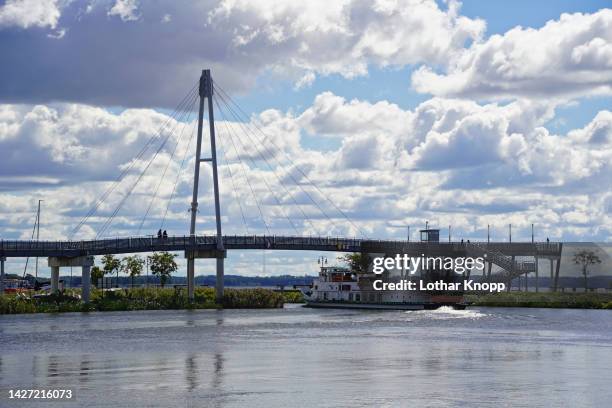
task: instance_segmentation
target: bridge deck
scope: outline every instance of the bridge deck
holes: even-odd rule
[[[135,237],[81,241],[40,241],[18,240],[0,240],[0,256],[11,257],[73,257],[77,256],[167,251],[212,250],[217,248],[216,236],[170,236],[166,238],[146,237]],[[438,253],[461,251],[467,245],[462,243],[434,243],[385,240],[368,240],[332,237],[268,236],[223,236],[224,248],[228,250],[241,250],[258,249],[312,251],[359,252],[365,249],[376,248],[394,249],[400,252],[419,255],[428,252],[435,248]],[[560,243],[481,243],[489,248],[507,255],[554,257],[560,256]]]

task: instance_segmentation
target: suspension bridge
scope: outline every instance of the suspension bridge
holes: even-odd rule
[[[216,258],[216,295],[219,302],[223,296],[224,282],[224,262],[228,250],[268,249],[273,250],[387,253],[395,251],[418,256],[424,253],[453,254],[457,256],[486,256],[488,261],[488,279],[492,281],[491,270],[495,264],[503,271],[496,278],[508,281],[525,274],[538,273],[538,259],[550,259],[551,278],[556,260],[556,280],[558,276],[562,244],[558,243],[501,243],[417,242],[369,239],[359,226],[311,180],[290,155],[258,125],[249,120],[248,116],[223,88],[214,83],[209,70],[203,70],[200,78],[158,130],[102,193],[73,229],[68,240],[48,241],[32,240],[0,240],[0,294],[4,284],[4,263],[7,257],[47,257],[51,272],[51,290],[58,290],[60,267],[82,267],[82,298],[87,303],[90,293],[90,271],[95,255],[138,253],[161,251],[183,251],[187,261],[188,297],[193,300],[195,283],[195,258]],[[161,208],[157,221],[161,231],[167,224],[180,182],[194,139],[196,143],[188,235],[141,236],[141,230],[152,227],[151,212]],[[138,223],[137,235],[132,237],[107,238],[127,202],[150,175],[150,169],[160,162],[164,154],[170,158],[159,169],[160,175],[152,190],[147,190]],[[231,186],[232,204],[236,204],[246,233],[239,235],[223,235],[219,184],[218,149],[225,161],[225,168]],[[197,235],[201,163],[210,163],[214,207],[215,235]],[[217,145],[214,107],[222,117],[224,144]],[[203,158],[204,110],[208,115],[210,151]],[[348,226],[360,238],[330,237],[330,231],[346,231]],[[169,179],[173,187],[165,204],[160,207],[161,191]],[[266,168],[273,178],[252,176],[247,169],[256,171],[261,167]],[[96,234],[92,239],[79,239],[86,225]],[[280,222],[295,234],[273,234]],[[198,113],[191,131],[187,130],[193,111]],[[172,177],[171,163],[180,163],[178,170]],[[273,211],[266,212],[266,201],[274,202]],[[265,187],[264,197],[257,193],[258,184]],[[264,230],[265,234],[252,234],[254,227]],[[531,261],[516,260],[530,256]],[[280,172],[287,165],[290,170]]]

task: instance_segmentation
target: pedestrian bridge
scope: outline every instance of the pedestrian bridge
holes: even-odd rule
[[[273,250],[357,252],[383,253],[393,251],[418,256],[425,253],[450,254],[464,251],[469,255],[481,256],[501,253],[507,256],[520,256],[559,257],[561,248],[559,243],[505,243],[493,242],[489,243],[433,242],[410,242],[398,240],[382,240],[333,237],[242,235],[224,235],[223,246],[226,250]],[[0,257],[72,257],[164,251],[174,252],[179,251],[213,251],[217,249],[217,236],[171,236],[159,238],[153,236],[116,238],[93,240],[71,241],[0,240]],[[499,255],[493,260],[502,259]]]
[[[164,238],[150,237],[134,237],[77,241],[40,241],[8,240],[0,241],[0,256],[11,257],[73,257],[97,255],[134,253],[164,251],[213,251],[218,247],[216,236],[169,236]],[[351,238],[327,237],[276,236],[254,235],[239,235],[229,236],[225,235],[223,239],[223,247],[227,250],[270,249],[281,250],[302,250],[319,251],[360,252],[363,240]],[[395,241],[368,241],[370,242],[391,243]]]

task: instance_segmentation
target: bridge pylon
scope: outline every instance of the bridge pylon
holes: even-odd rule
[[[207,256],[201,256],[195,249],[186,251],[188,294],[190,300],[194,300],[195,276],[195,259],[201,257],[213,257],[217,259],[216,270],[216,303],[221,303],[223,297],[224,283],[224,259],[226,255],[223,240],[221,224],[216,148],[213,106],[213,82],[210,71],[207,69],[202,71],[199,83],[199,93],[200,101],[199,105],[197,139],[195,161],[193,194],[191,208],[190,236],[193,240],[194,248],[196,243],[196,220],[198,209],[198,193],[200,169],[201,162],[211,162],[213,177],[213,190],[215,206],[216,228],[216,252]],[[203,118],[205,98],[208,102],[208,114],[210,134],[211,158],[201,158]]]

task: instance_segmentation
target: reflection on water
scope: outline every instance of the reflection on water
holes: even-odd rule
[[[9,388],[72,388],[79,406],[294,406],[298,405],[353,406],[457,406],[605,406],[612,398],[608,384],[609,368],[612,362],[612,315],[607,311],[520,309],[476,309],[461,311],[445,308],[433,311],[387,312],[292,308],[281,310],[224,311],[168,311],[12,316],[0,316],[0,407],[40,405],[37,401],[10,401],[5,398]],[[61,401],[51,406],[64,406]]]

